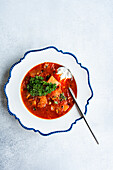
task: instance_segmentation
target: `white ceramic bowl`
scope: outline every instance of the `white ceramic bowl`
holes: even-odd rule
[[[83,113],[85,114],[87,110],[87,106],[89,102],[93,95],[93,92],[91,88],[88,69],[79,64],[77,59],[73,54],[59,50],[55,47],[51,46],[42,49],[29,51],[25,53],[24,57],[20,59],[20,61],[13,65],[10,70],[10,76],[7,83],[5,84],[4,89],[6,96],[7,100],[7,104],[8,110],[10,114],[15,116],[16,119],[18,119],[20,124],[25,128],[29,130],[33,130],[36,132],[38,132],[43,135],[47,135],[58,132],[64,132],[69,131],[76,122],[78,120],[80,120],[80,116],[77,110],[75,104],[72,108],[68,113],[61,117],[56,119],[48,120],[39,118],[30,113],[26,108],[23,103],[21,98],[20,89],[21,83],[24,77],[28,71],[36,65],[46,62],[51,62],[60,64],[70,69],[76,81],[77,85],[77,100]]]

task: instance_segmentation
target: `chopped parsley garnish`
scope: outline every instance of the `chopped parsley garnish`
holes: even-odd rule
[[[57,86],[56,85],[56,84],[49,83],[43,80],[44,78],[40,76],[34,76],[36,77],[31,77],[28,84],[27,85],[27,89],[31,96],[44,96],[50,93],[55,90]]]
[[[53,102],[56,104],[58,104],[58,102],[56,101]]]
[[[37,108],[33,107],[33,110],[36,111],[36,109]]]
[[[28,78],[28,76],[26,76],[25,79],[26,81]]]
[[[47,81],[49,79],[51,75],[47,75],[46,78]]]
[[[62,100],[66,100],[66,98],[63,92],[62,94],[61,92],[60,97],[61,102]]]

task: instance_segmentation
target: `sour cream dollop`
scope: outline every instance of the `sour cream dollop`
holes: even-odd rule
[[[72,74],[71,74],[70,70],[65,67],[59,67],[57,70],[57,74],[61,75],[60,76],[61,81],[63,79],[72,78]]]

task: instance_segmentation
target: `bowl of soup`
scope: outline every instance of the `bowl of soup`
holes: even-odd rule
[[[11,67],[10,72],[10,76],[7,83],[5,85],[4,90],[6,95],[7,101],[7,105],[9,113],[19,120],[19,123],[25,128],[29,130],[33,130],[43,135],[47,135],[58,132],[64,132],[69,131],[76,122],[76,121],[81,119],[74,102],[72,95],[70,94],[69,87],[72,89],[79,104],[84,114],[86,114],[88,104],[93,95],[92,89],[90,83],[89,77],[89,73],[88,69],[79,64],[77,59],[72,53],[66,52],[59,50],[55,47],[47,47],[47,48],[36,50],[32,50],[25,53],[24,57],[20,59],[20,61],[16,63]],[[72,72],[72,78],[63,79],[61,80],[57,70],[62,67],[66,67]]]

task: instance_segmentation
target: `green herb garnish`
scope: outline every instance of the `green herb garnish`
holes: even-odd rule
[[[28,76],[26,76],[25,79],[26,81],[28,78]]]
[[[27,85],[27,89],[31,96],[44,96],[48,94],[49,93],[50,93],[55,90],[57,86],[56,85],[56,84],[49,83],[43,80],[44,78],[40,76],[34,76],[36,77],[31,77],[28,84]]]
[[[36,111],[36,109],[37,108],[33,107],[33,110]]]
[[[66,100],[67,99],[64,94],[65,93],[61,93],[60,96],[61,101],[64,100]]]
[[[56,101],[53,102],[56,104],[58,104],[58,102]]]
[[[47,81],[49,79],[51,75],[47,75],[46,78]]]

